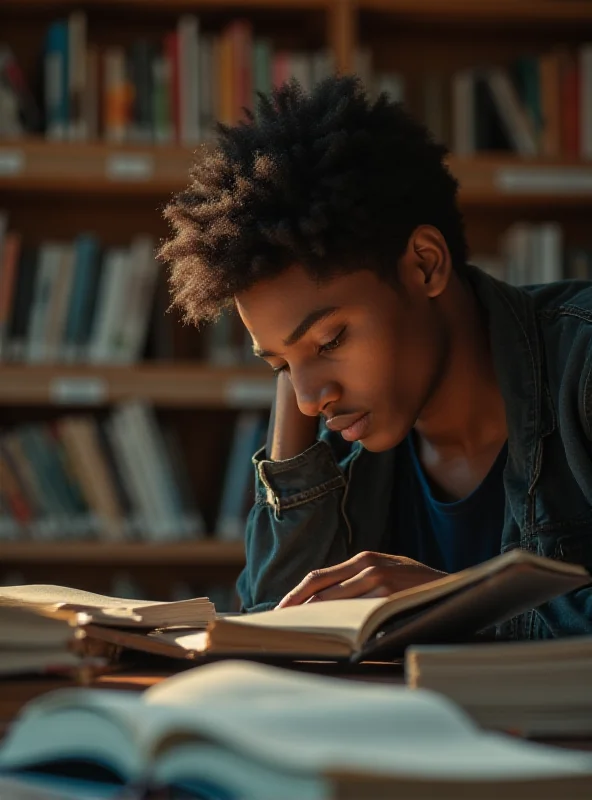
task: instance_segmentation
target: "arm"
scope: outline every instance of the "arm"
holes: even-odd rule
[[[348,530],[342,507],[346,478],[327,442],[317,440],[318,419],[300,414],[288,375],[280,374],[270,422],[266,451],[257,453],[253,460],[256,470],[256,500],[247,520],[246,535],[246,566],[239,578],[237,586],[243,609],[249,611],[271,609],[309,572],[343,561],[348,557]]]
[[[318,424],[318,418],[304,415],[299,410],[293,386],[287,373],[283,372],[278,375],[276,391],[270,415],[266,451],[271,461],[279,461],[295,457],[314,444],[317,438]]]
[[[580,329],[578,335],[572,336],[561,387],[560,401],[557,405],[558,421],[571,472],[590,509],[586,515],[578,511],[577,518],[568,525],[559,525],[547,535],[546,554],[571,563],[582,565],[592,573],[592,393],[592,343],[586,329]],[[586,587],[560,597],[536,609],[529,630],[527,625],[524,635],[534,638],[548,638],[564,636],[592,634],[592,588]],[[560,494],[563,488],[558,481],[554,490]]]

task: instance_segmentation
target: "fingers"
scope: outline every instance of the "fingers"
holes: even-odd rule
[[[302,604],[321,592],[331,587],[344,583],[375,563],[379,563],[382,556],[376,553],[368,552],[362,552],[345,562],[331,567],[311,572],[290,592],[279,602],[277,609]]]
[[[374,566],[365,569],[352,577],[318,592],[311,598],[309,602],[354,598],[364,596],[371,596],[376,597],[389,595],[389,591],[384,584],[384,572],[381,568]]]

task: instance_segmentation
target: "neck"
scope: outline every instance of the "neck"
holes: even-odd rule
[[[448,456],[472,457],[502,443],[507,437],[505,407],[494,370],[486,320],[471,287],[454,274],[443,302],[442,313],[448,336],[448,350],[440,377],[414,428],[425,444]]]

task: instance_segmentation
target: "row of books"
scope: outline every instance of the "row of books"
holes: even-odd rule
[[[36,363],[63,361],[101,363],[132,363],[140,358],[145,344],[159,269],[154,257],[154,241],[147,235],[137,235],[128,247],[102,247],[97,237],[91,233],[80,233],[73,242],[47,241],[36,247],[24,247],[20,233],[6,230],[6,215],[0,214],[0,359]]]
[[[135,237],[129,246],[106,247],[94,233],[82,232],[72,241],[43,242],[38,246],[28,245],[19,232],[8,229],[8,215],[0,210],[0,362],[51,363],[128,364],[144,359],[173,359],[177,356],[172,315],[166,313],[170,300],[164,272],[153,257],[155,244],[151,237],[142,234]],[[236,315],[225,314],[219,321],[205,328],[201,337],[200,353],[206,363],[218,366],[247,365],[255,361],[250,340]]]
[[[195,494],[177,434],[171,427],[161,423],[152,407],[138,401],[130,401],[114,408],[104,419],[92,414],[69,414],[47,423],[24,423],[0,435],[0,538],[43,540],[103,539],[107,541],[172,541],[204,537],[206,533],[204,519],[196,503]],[[217,523],[217,535],[224,540],[241,540],[245,518],[253,499],[251,457],[264,437],[264,422],[260,415],[250,412],[239,414],[227,465]]]
[[[452,81],[452,148],[456,154],[470,156],[480,151],[497,150],[514,151],[523,156],[592,158],[592,44],[585,43],[576,52],[566,47],[556,48],[539,56],[524,56],[505,68],[492,66],[467,69],[454,75]]]
[[[581,244],[566,246],[562,226],[556,222],[535,223],[524,221],[520,221],[511,225],[503,234],[500,241],[499,253],[492,256],[476,255],[473,260],[481,268],[498,278],[514,285],[542,284],[564,279],[581,280],[592,280],[592,245]]]
[[[48,138],[83,140],[101,137],[114,142],[124,141],[193,144],[210,139],[216,120],[233,125],[243,117],[243,108],[254,108],[256,92],[267,92],[294,76],[306,90],[334,71],[333,55],[327,48],[312,51],[279,49],[268,38],[256,36],[249,20],[235,19],[218,33],[203,31],[199,18],[193,14],[181,14],[174,30],[168,31],[160,41],[137,39],[127,48],[116,44],[100,49],[88,39],[86,13],[76,10],[67,18],[54,21],[48,29],[42,61],[43,82],[42,97],[35,98],[10,47],[4,44],[0,50],[0,135],[13,136],[44,130]],[[394,86],[388,75],[377,75],[378,90]],[[366,56],[360,56],[361,70],[368,67]],[[365,74],[369,87],[375,76]]]

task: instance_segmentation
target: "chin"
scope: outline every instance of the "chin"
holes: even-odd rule
[[[405,439],[409,432],[409,429],[399,430],[396,431],[392,429],[385,429],[370,433],[362,439],[359,440],[361,444],[367,451],[377,453],[384,452],[397,446]]]

